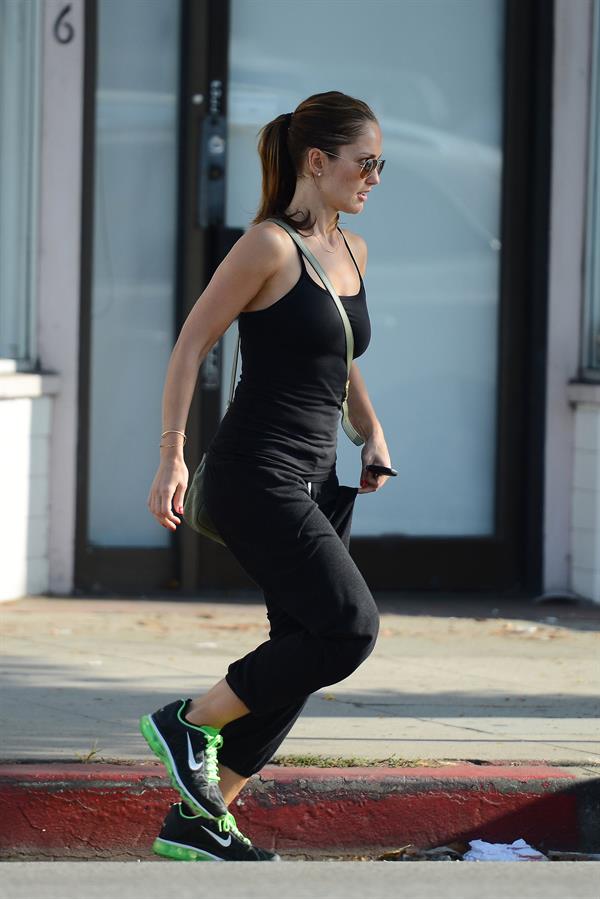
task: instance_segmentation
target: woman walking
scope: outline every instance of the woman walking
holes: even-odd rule
[[[321,264],[340,297],[353,329],[354,359],[364,353],[372,337],[363,280],[367,253],[364,239],[338,227],[339,213],[358,214],[381,175],[381,129],[367,103],[334,90],[308,97],[291,113],[280,115],[261,129],[259,147],[263,176],[261,205],[249,228],[222,261],[185,322],[170,359],[163,397],[163,429],[160,464],[149,494],[148,508],[162,526],[174,531],[180,522],[189,475],[183,457],[185,426],[199,367],[213,345],[237,318],[241,342],[242,372],[234,397],[207,451],[204,494],[209,514],[231,552],[264,594],[270,627],[269,639],[229,666],[225,676],[201,697],[176,700],[141,719],[141,732],[164,764],[183,801],[171,807],[153,848],[174,859],[279,860],[279,855],[254,846],[239,830],[228,807],[250,777],[272,758],[314,691],[348,677],[373,651],[379,629],[379,615],[372,594],[348,550],[355,495],[379,490],[388,477],[367,471],[368,464],[391,466],[386,442],[357,365],[353,362],[347,391],[350,422],[363,437],[361,487],[340,486],[336,471],[337,428],[348,376],[344,327],[333,300],[289,233],[268,217],[277,217],[293,227]]]

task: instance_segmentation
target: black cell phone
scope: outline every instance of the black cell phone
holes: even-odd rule
[[[379,474],[389,476],[397,476],[397,471],[392,468],[376,464],[369,464],[365,466],[366,470],[370,471],[375,474]]]

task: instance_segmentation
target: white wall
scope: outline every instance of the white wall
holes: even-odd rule
[[[585,204],[587,188],[587,146],[591,60],[591,26],[592,0],[555,0],[555,33],[550,255],[545,463],[544,556],[543,585],[545,593],[554,592],[569,593],[571,589],[572,490],[575,459],[575,409],[569,402],[568,383],[578,375],[581,312],[583,299],[582,265],[585,230]]]
[[[15,363],[4,360],[0,369],[0,433],[4,436],[0,443],[0,469],[2,473],[2,515],[0,519],[0,540],[1,554],[0,577],[0,600],[12,599],[47,591],[49,578],[48,542],[49,526],[49,451],[54,395],[59,390],[59,379],[55,376],[17,372]]]
[[[568,390],[573,406],[575,422],[573,447],[574,457],[572,488],[570,540],[571,552],[571,586],[573,591],[600,604],[600,384],[572,384]]]
[[[84,0],[73,0],[60,32],[66,33],[67,24],[73,27],[73,40],[60,44],[53,35],[54,22],[66,6],[61,0],[46,0],[43,42],[43,92],[40,188],[41,194],[39,244],[38,349],[42,367],[60,374],[60,391],[55,398],[48,467],[50,514],[48,555],[49,563],[49,592],[69,593],[73,587],[76,487],[76,457],[78,426],[78,389],[80,278],[80,257],[84,39]]]
[[[4,436],[1,447],[3,517],[0,526],[2,564],[0,568],[0,599],[11,599],[30,594],[71,592],[73,584],[75,519],[80,281],[80,230],[84,38],[83,27],[84,0],[74,0],[58,26],[58,37],[72,34],[72,39],[61,43],[54,34],[54,25],[66,6],[61,0],[42,0],[43,14],[40,69],[41,106],[40,110],[37,231],[31,242],[31,252],[36,254],[37,274],[32,305],[33,329],[31,344],[32,362],[39,361],[39,372],[28,372],[29,365],[2,359],[0,366],[0,431]]]

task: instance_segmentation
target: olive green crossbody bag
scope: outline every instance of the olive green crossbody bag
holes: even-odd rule
[[[342,428],[354,445],[362,445],[365,439],[352,425],[349,418],[347,401],[351,368],[354,350],[354,344],[352,328],[346,312],[340,299],[318,260],[306,246],[295,230],[284,221],[275,217],[271,217],[265,220],[278,224],[288,232],[320,277],[335,303],[344,326],[346,341],[347,378],[342,405]],[[203,535],[220,543],[226,545],[214,525],[207,511],[204,499],[203,482],[206,453],[204,453],[188,487],[185,499],[183,516],[186,523],[192,528]],[[232,401],[234,392],[240,344],[239,333],[233,361],[228,407]]]

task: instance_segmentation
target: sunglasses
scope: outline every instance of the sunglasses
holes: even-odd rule
[[[360,166],[361,170],[361,176],[364,180],[372,173],[375,168],[377,168],[377,173],[381,174],[385,163],[385,159],[380,159],[370,158],[361,163],[350,160],[345,157],[343,157],[329,151],[322,151],[327,154],[353,163]]]

